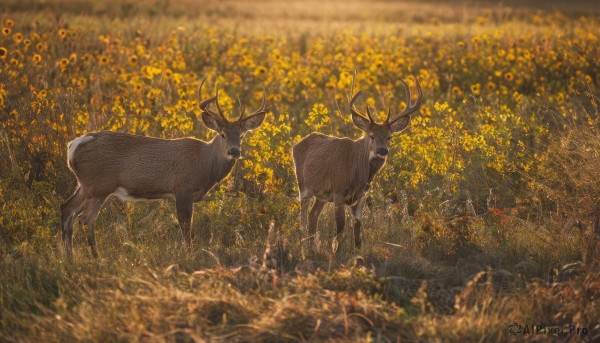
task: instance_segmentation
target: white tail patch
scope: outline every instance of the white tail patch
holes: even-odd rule
[[[79,137],[72,141],[68,143],[68,153],[67,151],[68,165],[70,166],[73,159],[74,154],[77,148],[80,144],[88,142],[95,139],[93,136],[88,135],[84,135]]]
[[[147,198],[139,197],[132,196],[125,188],[121,187],[117,187],[113,193],[111,195],[117,196],[117,197],[123,201],[129,202],[144,201],[154,201],[159,200],[162,198],[170,197],[172,198],[175,196],[171,193],[157,194],[156,198],[150,198],[152,199]]]

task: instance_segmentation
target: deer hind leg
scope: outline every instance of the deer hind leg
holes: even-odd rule
[[[355,205],[351,207],[353,216],[355,220],[353,228],[354,234],[355,243],[355,247],[360,248],[362,243],[361,240],[361,232],[362,214],[362,210],[366,199],[366,195],[362,195],[359,199]]]
[[[336,232],[336,237],[340,237],[343,233],[345,226],[345,203],[342,201],[336,201],[335,204],[335,210]]]
[[[309,192],[305,191],[302,191],[301,189],[300,194],[301,209],[300,214],[300,226],[301,230],[305,229],[307,224],[307,220],[308,210],[312,196],[307,193]]]
[[[81,187],[78,187],[72,196],[67,199],[61,206],[61,225],[62,237],[65,248],[65,250],[68,260],[72,260],[72,243],[73,223],[75,216],[80,213],[86,199],[85,195]]]
[[[181,228],[183,235],[184,241],[188,248],[191,248],[192,246],[191,225],[193,212],[193,194],[180,194],[176,196],[176,206],[179,224]]]
[[[91,197],[86,200],[82,211],[80,215],[80,222],[87,226],[87,240],[91,250],[92,255],[96,260],[98,257],[98,253],[94,229],[94,223],[101,208],[105,201],[108,196],[102,196],[98,197]]]
[[[319,248],[318,247],[320,243],[319,238],[317,234],[317,229],[319,217],[323,209],[326,202],[321,201],[318,199],[316,199],[309,216],[308,230],[310,236],[314,237],[314,241],[315,247]]]

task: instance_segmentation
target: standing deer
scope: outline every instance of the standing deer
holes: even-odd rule
[[[354,125],[364,132],[364,136],[356,140],[329,136],[313,132],[293,147],[293,157],[295,166],[301,204],[301,228],[306,227],[308,208],[312,197],[316,198],[308,219],[308,232],[314,239],[315,247],[320,246],[317,232],[318,218],[326,202],[334,202],[337,232],[336,237],[342,235],[345,225],[345,205],[350,206],[355,219],[354,226],[355,247],[361,247],[360,231],[361,227],[362,211],[367,192],[375,175],[384,166],[389,151],[392,134],[404,130],[410,122],[410,115],[420,109],[423,96],[420,85],[417,79],[418,100],[413,104],[408,86],[401,80],[406,92],[407,106],[405,110],[390,119],[391,109],[389,109],[385,121],[379,125],[372,117],[370,109],[367,105],[367,117],[353,106],[362,91],[358,91],[349,102]],[[354,80],[352,81],[351,95],[354,91]]]
[[[105,131],[86,134],[70,142],[68,146],[68,166],[77,178],[78,185],[73,195],[61,205],[62,235],[68,259],[72,259],[72,231],[74,218],[79,217],[80,222],[88,226],[87,238],[94,258],[98,257],[94,231],[94,222],[102,205],[109,196],[114,195],[125,201],[155,200],[170,197],[175,198],[178,222],[182,230],[185,242],[191,247],[191,224],[194,202],[200,201],[209,190],[228,175],[241,155],[240,144],[245,132],[257,129],[262,123],[268,110],[265,106],[266,102],[264,91],[261,106],[255,112],[244,118],[244,111],[240,109],[240,117],[234,121],[229,121],[223,113],[219,104],[218,89],[214,97],[202,101],[201,92],[205,78],[201,82],[198,92],[199,106],[202,111],[202,120],[208,128],[219,133],[211,141],[205,142],[194,138],[164,139],[121,133]],[[212,102],[216,102],[217,112],[207,108]]]

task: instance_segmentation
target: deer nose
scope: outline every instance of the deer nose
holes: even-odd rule
[[[228,155],[234,158],[239,158],[241,156],[241,152],[239,148],[235,147],[228,149]]]
[[[377,150],[377,154],[382,156],[386,156],[388,153],[388,149],[386,148],[378,148]]]

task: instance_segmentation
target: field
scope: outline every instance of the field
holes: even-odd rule
[[[285,1],[99,0],[6,0],[0,6],[0,316],[0,342],[68,341],[270,342],[535,341],[600,341],[600,97],[600,5],[584,1],[465,2],[461,1]],[[200,123],[196,90],[206,74],[205,95],[219,88],[223,109],[233,117],[241,104],[256,109],[264,87],[271,110],[261,128],[243,138],[244,157],[227,177],[194,206],[193,249],[184,246],[172,200],[131,204],[110,198],[98,216],[96,230],[100,259],[92,259],[83,228],[75,224],[73,262],[66,260],[61,238],[59,206],[75,189],[76,181],[66,164],[67,142],[90,131],[109,130],[168,138],[191,136],[207,140],[215,135]],[[325,249],[312,252],[308,233],[300,230],[298,195],[290,148],[312,131],[358,139],[360,132],[351,122],[347,99],[354,70],[358,87],[364,91],[359,106],[370,105],[381,120],[388,106],[399,113],[406,106],[402,79],[414,88],[416,76],[423,88],[424,103],[406,131],[394,136],[388,162],[374,180],[364,211],[362,248],[354,249],[351,229],[336,246],[333,208],[327,205],[318,226]]]

